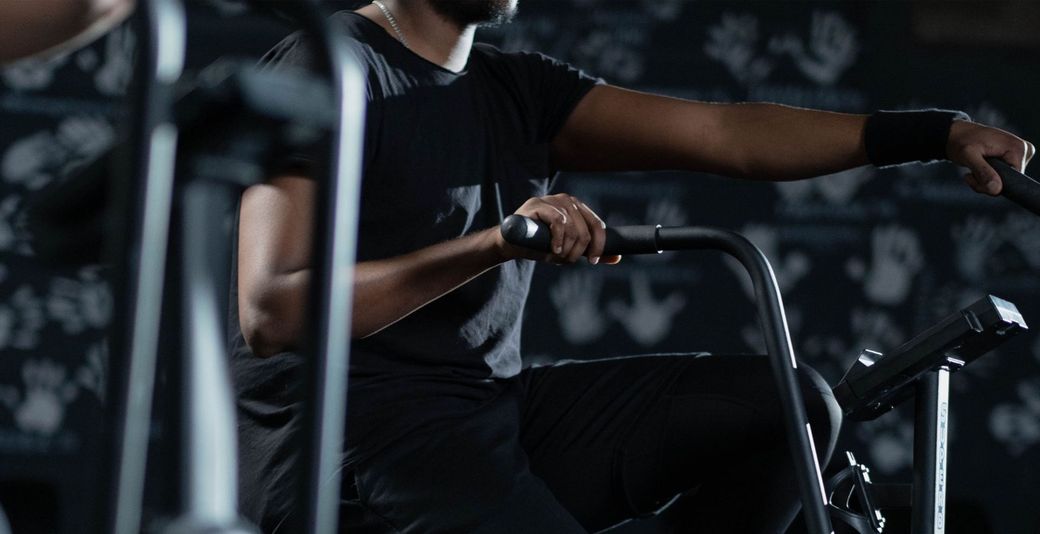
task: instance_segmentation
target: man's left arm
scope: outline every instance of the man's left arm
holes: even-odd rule
[[[619,171],[624,170],[681,170],[707,172],[739,178],[776,181],[801,179],[833,173],[869,163],[864,144],[864,129],[868,116],[805,109],[762,103],[719,104],[690,101],[602,85],[594,88],[579,102],[552,143],[554,165],[561,170]],[[946,151],[948,159],[971,169],[966,181],[977,191],[992,194],[999,193],[999,176],[982,158],[996,155],[1022,171],[1035,151],[1031,144],[1007,132],[958,119],[951,127]],[[996,179],[997,189],[988,189],[988,183]]]

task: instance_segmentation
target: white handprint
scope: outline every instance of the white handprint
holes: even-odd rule
[[[105,96],[121,96],[125,93],[133,73],[132,62],[136,39],[135,35],[128,26],[125,25],[111,32],[107,37],[105,43],[105,56],[104,63],[95,73],[94,81],[96,89]]]
[[[1040,442],[1040,383],[1034,379],[1018,384],[1017,391],[1020,402],[998,404],[991,413],[989,424],[991,433],[996,439],[1004,444],[1010,454],[1017,456]]]
[[[754,83],[764,79],[772,72],[773,65],[768,59],[756,57],[756,44],[759,39],[758,28],[758,19],[749,14],[737,15],[724,13],[720,22],[708,29],[709,38],[704,47],[704,51],[707,56],[723,64],[736,80],[746,83]]]
[[[868,166],[864,166],[817,178],[812,181],[823,198],[830,204],[845,205],[851,201],[862,186],[873,178],[874,170]]]
[[[17,90],[37,90],[46,88],[53,82],[55,72],[66,63],[69,54],[62,54],[43,59],[31,58],[17,62],[0,70],[0,77],[9,88]]]
[[[815,186],[812,180],[796,180],[792,181],[783,181],[773,182],[783,201],[788,204],[798,204],[808,200],[812,195]]]
[[[22,185],[31,190],[38,190],[52,181],[60,175],[62,167],[69,157],[69,150],[50,132],[42,131],[16,141],[9,146],[5,152],[0,167],[0,173],[5,181],[9,183]]]
[[[876,229],[872,236],[872,264],[865,276],[864,290],[866,295],[872,302],[889,305],[901,304],[909,295],[914,277],[923,266],[923,257],[917,236],[907,229],[893,225]]]
[[[1006,114],[988,102],[982,102],[977,108],[969,109],[968,112],[975,122],[1013,132],[1017,130],[1011,123]]]
[[[781,258],[780,253],[779,237],[776,229],[760,224],[751,223],[744,226],[741,232],[744,236],[760,249],[769,261],[781,292],[785,293],[794,287],[809,271],[811,267],[811,263],[807,255],[799,251],[792,251]],[[737,261],[727,257],[725,262],[736,274],[746,295],[750,298],[754,298],[755,292],[752,282],[743,266]]]
[[[91,71],[96,67],[99,60],[97,51],[91,47],[87,47],[76,53],[74,59],[76,66],[81,70],[87,72]]]
[[[806,77],[820,85],[833,85],[840,77],[855,61],[859,51],[859,46],[855,31],[839,13],[814,11],[808,52],[801,38],[791,35],[773,39],[770,43],[770,49],[773,53],[790,55],[799,69]]]
[[[894,474],[912,465],[913,455],[913,425],[908,421],[902,419],[898,412],[890,412],[879,419],[857,426],[857,436],[863,441],[868,442],[869,454],[872,462],[871,466],[885,474]]]
[[[962,224],[953,227],[951,234],[956,247],[955,262],[958,272],[969,281],[980,281],[985,275],[985,268],[993,253],[1001,244],[1001,239],[993,222],[985,218],[977,216],[971,216]]]
[[[588,343],[598,339],[606,329],[606,321],[599,307],[599,297],[603,282],[599,275],[586,271],[573,271],[561,275],[558,281],[549,291],[550,298],[558,313],[562,335],[569,342],[576,345]]]
[[[22,431],[46,435],[50,435],[58,430],[63,419],[67,404],[76,398],[78,390],[76,384],[66,381],[66,369],[46,359],[37,360],[29,359],[22,365],[22,376],[25,387],[24,399],[14,410],[15,422]]]
[[[856,308],[851,312],[851,322],[852,332],[856,338],[855,350],[871,349],[883,353],[896,347],[905,340],[904,334],[889,314],[882,310],[867,310]],[[847,358],[853,354],[845,354]]]
[[[112,295],[107,285],[100,278],[95,270],[85,269],[79,273],[80,280],[75,280],[59,277],[52,280],[49,294],[46,303],[48,312],[52,320],[61,323],[65,332],[71,334],[77,334],[88,328],[101,328],[108,324],[113,306]]]
[[[14,291],[9,300],[12,306],[17,323],[17,327],[12,330],[11,346],[17,349],[27,350],[36,348],[39,344],[40,338],[40,332],[45,325],[46,321],[42,303],[33,290],[32,286],[26,284]]]
[[[645,70],[642,56],[634,49],[630,39],[620,39],[618,35],[608,30],[596,30],[575,47],[575,53],[580,63],[590,63],[595,62],[596,71],[606,76],[610,76],[620,80],[630,82],[639,78]],[[638,36],[634,36],[635,40],[639,40]]]
[[[684,6],[685,0],[643,0],[645,10],[658,20],[674,20],[678,18]]]
[[[675,315],[685,306],[685,297],[679,292],[673,292],[660,301],[656,300],[651,291],[649,280],[645,274],[638,272],[631,277],[631,286],[632,304],[628,305],[619,300],[611,300],[608,310],[612,317],[620,321],[633,339],[643,346],[651,346],[663,340],[670,332]]]
[[[1040,221],[1037,217],[1021,212],[1014,212],[1007,216],[1002,233],[1006,240],[1015,246],[1029,266],[1035,269],[1040,267]]]
[[[62,168],[62,175],[69,175],[95,159],[112,145],[115,135],[114,128],[106,121],[100,117],[75,116],[64,119],[58,126],[56,138],[66,149],[68,156]]]

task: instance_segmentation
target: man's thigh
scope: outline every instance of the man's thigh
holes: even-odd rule
[[[769,363],[765,357],[745,355],[667,354],[578,362],[526,370],[520,377],[525,393],[521,423],[521,442],[531,461],[531,471],[546,482],[558,499],[590,530],[601,529],[628,518],[651,512],[674,496],[713,479],[722,471],[764,450],[784,447],[779,405]],[[803,388],[826,388],[803,378]]]
[[[502,395],[465,413],[441,418],[434,409],[424,414],[411,414],[430,418],[420,429],[391,444],[379,453],[355,466],[344,484],[355,484],[346,491],[357,499],[345,509],[344,522],[349,525],[362,519],[369,523],[381,523],[386,531],[412,533],[461,532],[507,533],[512,532],[585,532],[558,502],[543,482],[530,473],[527,458],[518,441],[519,399],[518,389],[514,383]]]

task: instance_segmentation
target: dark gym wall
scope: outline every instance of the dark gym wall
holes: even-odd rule
[[[1015,28],[1004,20],[1036,20],[1029,3],[967,3],[956,9],[935,9],[935,4],[880,2],[730,2],[667,0],[521,0],[521,14],[512,25],[483,31],[479,38],[509,49],[535,49],[571,62],[618,85],[713,101],[767,101],[853,112],[882,108],[951,107],[1034,140],[1040,139],[1040,109],[1031,103],[1040,86],[1034,58],[1040,46],[1022,32],[983,30]],[[863,347],[887,351],[975,297],[991,293],[1016,303],[1028,321],[1040,321],[1037,274],[1040,265],[1040,221],[1008,203],[972,194],[950,164],[882,170],[861,169],[813,181],[774,185],[679,173],[562,176],[557,189],[583,198],[611,223],[715,224],[743,231],[769,255],[783,289],[797,354],[835,382]],[[88,518],[108,364],[102,331],[114,307],[99,268],[52,269],[35,260],[23,208],[44,185],[71,175],[117,136],[134,38],[124,27],[82,50],[46,62],[17,65],[0,71],[0,415],[0,503],[13,508],[34,479],[54,486],[53,499],[61,499],[66,532]],[[699,253],[626,258],[618,267],[539,268],[528,309],[524,343],[528,362],[677,350],[761,351],[746,281],[730,263]],[[1035,532],[1040,526],[1033,503],[1040,497],[1040,340],[1029,332],[953,377],[949,532]],[[224,53],[255,58],[288,31],[225,2],[193,7],[189,65],[195,71]],[[846,425],[843,442],[883,480],[908,479],[910,414],[903,409],[866,425]],[[945,31],[964,22],[979,35]]]

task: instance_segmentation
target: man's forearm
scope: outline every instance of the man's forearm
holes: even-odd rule
[[[826,174],[868,164],[863,144],[863,129],[868,116],[800,109],[780,105],[751,103],[724,105],[719,134],[730,150],[726,151],[727,165],[732,168],[731,175],[747,179],[768,180],[794,180]]]
[[[579,104],[551,145],[555,162],[561,170],[680,170],[713,173],[741,178],[767,180],[790,180],[826,174],[867,164],[862,138],[866,116],[808,110],[773,104],[719,104],[691,101],[606,86],[594,88]]]
[[[504,259],[495,249],[494,232],[499,232],[497,227],[422,249],[405,255],[387,259],[357,263],[355,274],[352,337],[363,337],[374,334],[501,263]]]
[[[402,256],[358,263],[355,267],[351,336],[355,338],[369,336],[389,326],[502,262],[504,257],[495,249],[494,233],[497,227],[447,242],[436,244]],[[248,321],[243,321],[245,338],[255,354],[262,357],[296,348],[305,332],[306,303],[310,288],[312,269],[307,268],[270,277],[253,302],[244,304],[249,309],[240,311]]]

